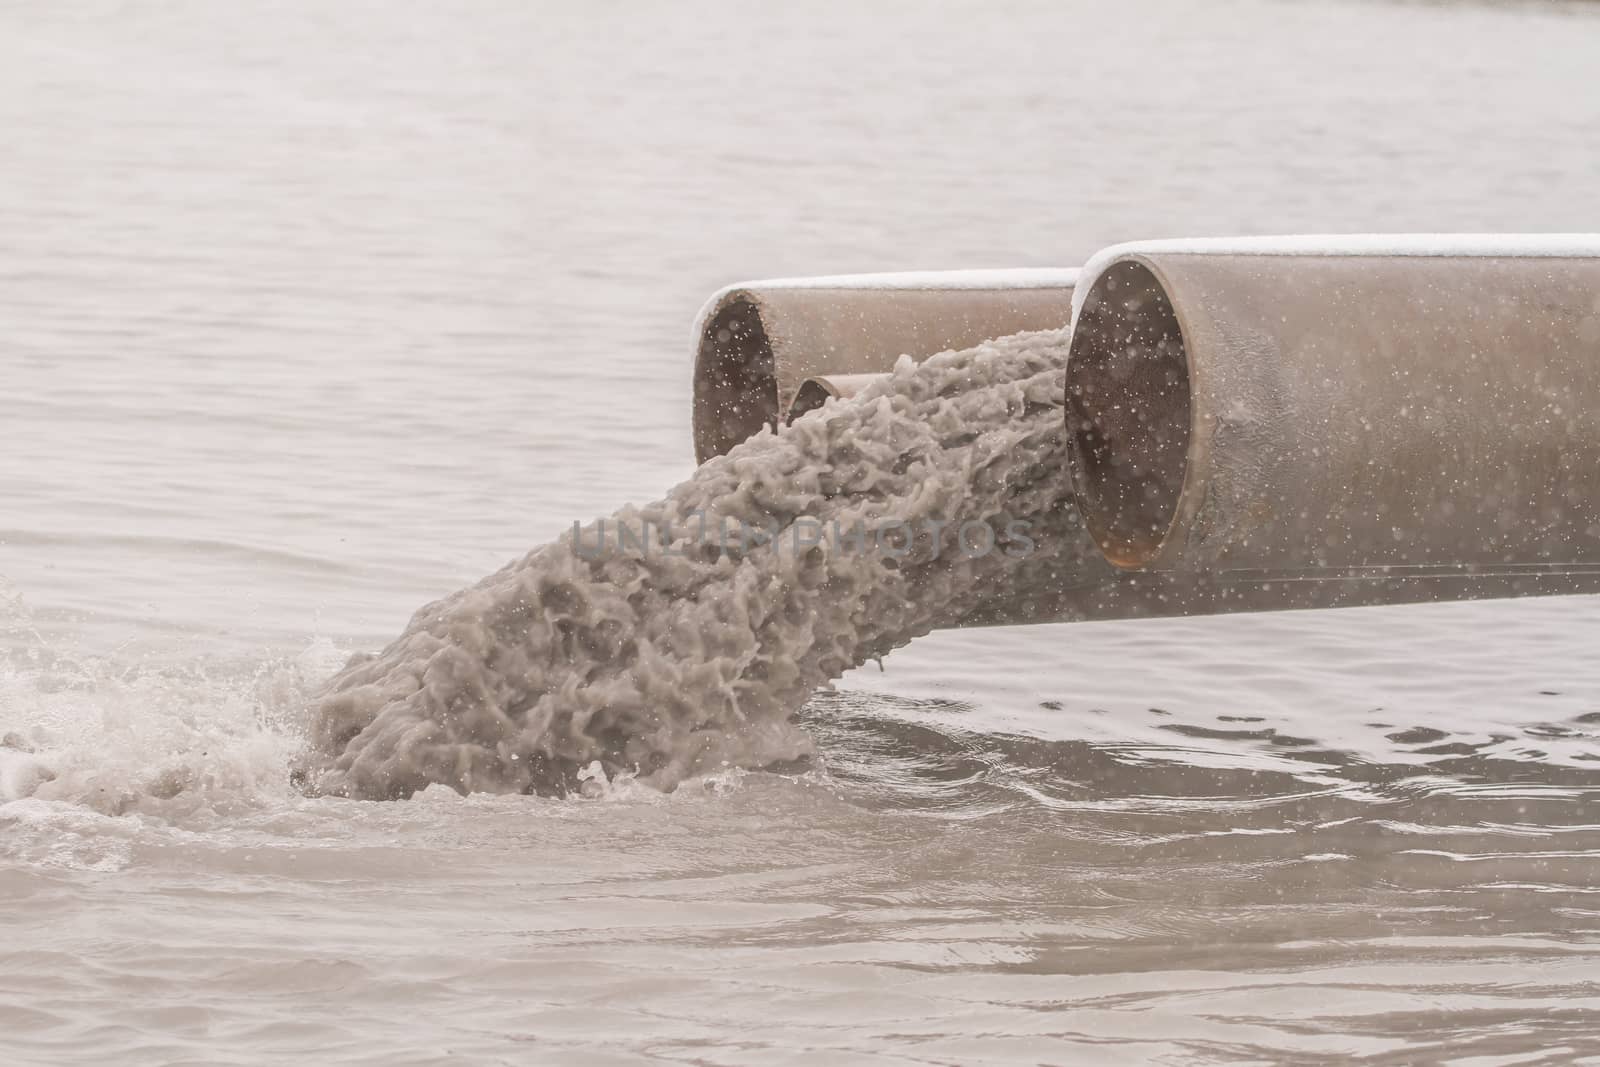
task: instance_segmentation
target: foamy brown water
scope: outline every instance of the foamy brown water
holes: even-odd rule
[[[812,745],[788,720],[819,685],[962,616],[1008,586],[1012,574],[1079,546],[1065,492],[1062,402],[1067,336],[1054,332],[1013,337],[914,364],[904,358],[887,381],[716,458],[657,503],[619,512],[507,566],[481,583],[420,610],[406,633],[375,658],[359,657],[335,679],[315,710],[312,744],[333,756],[331,767],[310,772],[317,789],[371,798],[405,796],[435,781],[468,792],[565,792],[590,763],[667,788],[691,775],[810,757]]]

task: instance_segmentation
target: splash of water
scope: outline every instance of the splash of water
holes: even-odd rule
[[[171,666],[132,664],[52,648],[35,633],[27,655],[0,665],[0,823],[22,810],[7,805],[20,801],[71,805],[109,816],[137,813],[181,817],[205,811],[223,812],[281,801],[296,796],[289,783],[290,766],[300,744],[304,706],[340,657],[330,642],[320,639],[289,660],[265,662],[244,673],[226,668],[213,672],[201,665]]]
[[[704,466],[663,499],[574,531],[466,589],[417,612],[405,633],[377,656],[356,657],[332,680],[312,711],[307,780],[316,790],[367,798],[400,798],[438,782],[466,791],[563,793],[574,789],[591,763],[662,788],[729,766],[757,766],[809,756],[811,741],[789,720],[816,687],[1002,595],[1008,585],[1080,541],[1064,499],[1062,412],[1065,333],[1022,334],[915,364],[904,358],[889,378],[849,402],[835,403],[779,432],[764,432]],[[955,542],[975,522],[990,530]],[[755,528],[772,534],[769,544],[747,534]]]

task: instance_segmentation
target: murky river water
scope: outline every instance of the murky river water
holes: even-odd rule
[[[689,473],[689,321],[709,291],[737,277],[900,268],[1072,265],[1117,239],[1224,232],[1592,229],[1600,159],[1600,7],[1591,4],[1185,3],[760,6],[108,3],[0,4],[0,730],[19,744],[0,750],[0,1057],[7,1062],[682,1062],[687,1063],[1600,1062],[1600,600],[1592,598],[940,633],[848,677],[804,712],[821,769],[702,778],[666,798],[626,782],[596,801],[460,796],[437,787],[395,804],[300,796],[288,783],[297,708],[350,651],[381,646],[416,609],[591,516],[653,498]],[[73,786],[51,801],[32,794],[44,769]]]

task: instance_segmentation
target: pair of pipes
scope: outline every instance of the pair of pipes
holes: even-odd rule
[[[1013,332],[1072,326],[1065,401],[1071,468],[1063,473],[1087,543],[1061,549],[1105,561],[1057,588],[1017,590],[1009,602],[961,624],[1049,621],[1600,592],[1600,235],[1206,239],[1121,245],[1095,255],[1082,271],[994,271],[804,279],[733,286],[712,297],[698,323],[694,425],[699,460],[721,453],[762,427],[856,391],[905,353],[917,359]]]

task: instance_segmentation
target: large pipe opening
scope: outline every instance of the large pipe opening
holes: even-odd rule
[[[757,307],[747,300],[735,300],[722,307],[707,323],[701,340],[695,382],[694,427],[697,458],[701,462],[724,453],[765,427],[779,424],[778,393],[773,352]]]
[[[1072,483],[1086,526],[1107,558],[1120,568],[1145,566],[1158,554],[1176,517],[1188,463],[1191,415],[1188,361],[1183,335],[1170,299],[1153,272],[1141,263],[1125,259],[1102,272],[1084,299],[1071,342],[1067,376],[1066,421],[1072,459]]]

